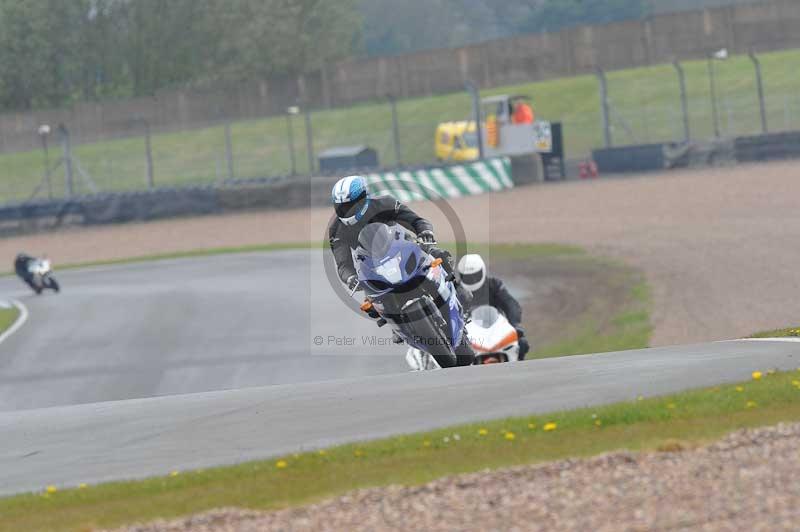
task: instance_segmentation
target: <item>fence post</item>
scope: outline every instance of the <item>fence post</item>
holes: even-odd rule
[[[51,130],[50,125],[44,124],[38,128],[38,133],[42,144],[44,159],[44,179],[47,189],[48,197],[49,201],[53,199],[51,180],[50,176],[51,172],[50,165],[48,140]]]
[[[144,118],[141,119],[144,125],[145,137],[145,145],[146,167],[148,189],[154,189],[154,169],[152,153],[151,138],[151,134],[149,122]]]
[[[721,136],[718,109],[717,104],[715,70],[713,60],[714,62],[714,55],[710,53],[707,57],[707,65],[709,78],[711,99],[712,116],[715,138],[720,138]]]
[[[296,167],[296,157],[294,139],[292,116],[298,114],[299,110],[295,105],[291,107],[287,108],[286,120],[288,144],[291,168],[291,176],[295,176],[297,174]]]
[[[613,142],[610,117],[610,110],[608,96],[608,88],[606,74],[602,69],[598,68],[596,74],[599,82],[600,88],[601,107],[602,115],[604,138],[605,147],[610,149],[613,145]]]
[[[62,123],[58,127],[61,138],[63,153],[63,160],[65,171],[65,181],[67,198],[71,198],[74,194],[73,175],[73,165],[72,152],[69,132],[66,126]]]
[[[308,162],[309,172],[309,176],[313,175],[315,167],[314,160],[313,135],[310,109],[306,106],[305,109],[305,118],[306,140]]]
[[[235,176],[234,171],[234,162],[232,149],[231,128],[230,121],[226,120],[224,128],[225,134],[226,162],[227,160],[228,179],[233,180]]]
[[[689,142],[691,138],[688,104],[688,100],[685,76],[685,72],[678,60],[673,61],[673,65],[678,75],[680,89],[680,93],[682,113],[684,136],[685,141]]]
[[[397,112],[395,95],[389,94],[387,97],[391,107],[392,123],[393,143],[397,167],[402,165],[402,159],[400,143],[399,126]]]
[[[756,75],[757,91],[758,96],[762,131],[763,135],[768,133],[768,126],[765,101],[761,66],[760,61],[753,51],[750,51],[748,55],[753,63]]]
[[[483,143],[482,132],[482,121],[480,101],[480,94],[478,86],[473,81],[469,80],[465,84],[467,90],[471,96],[472,102],[473,119],[476,125],[476,132],[479,154],[479,159],[484,159],[485,155],[485,151]]]

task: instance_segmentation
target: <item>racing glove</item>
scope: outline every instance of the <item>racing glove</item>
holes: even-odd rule
[[[346,284],[348,288],[348,290],[353,291],[358,287],[359,283],[358,276],[354,274],[349,276],[346,282]]]
[[[418,237],[419,243],[429,246],[435,246],[437,243],[436,238],[433,232],[429,230],[426,230],[419,233]]]

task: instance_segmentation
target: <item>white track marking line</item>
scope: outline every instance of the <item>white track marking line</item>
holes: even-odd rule
[[[18,309],[20,313],[17,319],[12,326],[0,335],[0,345],[19,329],[22,327],[27,320],[29,315],[27,308],[20,302],[17,300],[13,299],[9,301]]]
[[[800,343],[800,337],[782,337],[778,338],[747,338],[734,341],[762,342],[783,342]]]

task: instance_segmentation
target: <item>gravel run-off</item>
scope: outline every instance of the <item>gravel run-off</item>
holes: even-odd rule
[[[790,162],[657,174],[644,177],[615,178],[524,187],[506,192],[452,200],[450,204],[464,228],[467,242],[554,242],[581,245],[592,252],[616,258],[645,271],[653,292],[653,346],[737,338],[757,331],[793,325],[800,315],[800,196],[797,192],[800,163]],[[300,209],[289,211],[268,211],[62,231],[0,240],[0,257],[7,257],[9,268],[14,255],[21,249],[34,253],[48,252],[57,263],[94,261],[195,249],[286,242],[324,241],[324,228],[331,214],[329,209]],[[442,241],[454,238],[448,220],[434,204],[414,204],[416,209],[434,221]]]
[[[126,532],[174,532],[339,531],[423,530],[428,531],[558,531],[562,530],[623,531],[666,530],[727,531],[749,530],[760,531],[796,530],[800,519],[800,424],[782,424],[774,427],[739,431],[710,446],[692,450],[644,453],[618,452],[587,459],[559,461],[543,465],[484,472],[445,478],[417,487],[394,486],[358,491],[311,506],[266,513],[235,509],[223,509],[169,522],[163,521],[120,529]]]

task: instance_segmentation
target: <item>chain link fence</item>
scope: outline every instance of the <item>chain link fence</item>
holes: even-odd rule
[[[710,54],[706,61],[660,66],[640,71],[635,77],[629,72],[613,72],[606,75],[608,87],[607,93],[609,112],[607,121],[601,117],[601,127],[610,130],[611,145],[626,145],[726,138],[772,132],[800,130],[800,79],[795,74],[800,71],[800,54],[777,54],[729,57],[725,49]],[[681,90],[680,71],[684,75],[684,91]],[[682,91],[686,106],[685,113],[682,104]],[[601,136],[599,146],[606,142]]]
[[[216,120],[190,130],[176,132],[156,129],[140,117],[118,117],[118,123],[125,123],[127,133],[85,143],[78,126],[53,124],[31,132],[40,139],[41,149],[0,155],[0,204],[95,193],[144,190],[149,188],[194,185],[224,185],[252,179],[276,179],[319,173],[318,156],[329,148],[362,145],[376,149],[381,167],[434,165],[434,135],[439,122],[469,119],[472,110],[467,92],[422,99],[395,101],[391,98],[344,109],[308,110],[301,106],[288,108],[284,115],[259,120],[229,121],[221,111]],[[606,145],[606,132],[612,146],[683,141],[698,140],[756,134],[762,131],[761,110],[755,64],[748,56],[729,57],[719,53],[708,60],[679,65],[684,73],[686,114],[683,110],[678,68],[671,65],[607,73],[607,121],[602,110],[601,85],[589,77],[558,81],[556,89],[544,84],[524,85],[508,91],[533,94],[539,118],[563,122],[567,158],[589,158],[592,149]],[[760,60],[765,121],[769,132],[800,130],[800,53],[765,54]],[[569,84],[583,87],[571,96],[581,105],[550,110],[541,93],[547,90],[568,90]],[[548,97],[551,102],[560,98],[558,91]]]

